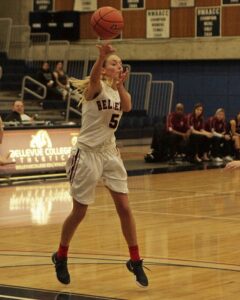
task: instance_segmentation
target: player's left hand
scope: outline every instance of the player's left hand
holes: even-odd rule
[[[120,72],[118,81],[117,82],[117,86],[118,86],[124,83],[127,78],[129,74],[129,71],[127,67],[124,71]]]

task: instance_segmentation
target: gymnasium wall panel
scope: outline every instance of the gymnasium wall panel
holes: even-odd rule
[[[90,24],[90,20],[91,18],[92,12],[85,12],[80,14],[80,38],[83,39],[96,39],[97,37],[97,36],[94,32]]]
[[[171,22],[170,23],[170,33],[171,37],[194,37],[195,35],[195,8],[193,7],[188,7],[186,8],[172,8],[171,10],[171,14],[170,18]]]
[[[145,9],[127,10],[123,10],[123,14],[125,22],[125,26],[123,32],[123,38],[132,39],[142,39],[146,38],[146,9],[170,9],[170,37],[176,38],[195,37],[195,12],[197,7],[208,7],[221,6],[222,0],[195,0],[195,7],[182,7],[176,8],[170,7],[171,3],[171,0],[145,0]],[[240,36],[240,6],[236,5],[232,6],[222,5],[222,12],[221,19],[222,17],[221,28],[222,36]],[[96,36],[92,30],[90,24],[90,19],[92,12],[84,12],[80,14],[80,39],[96,39]],[[56,11],[63,10],[72,10],[74,5],[74,0],[63,1],[61,0],[55,0],[55,7]],[[112,6],[121,9],[121,0],[98,0],[97,3],[98,7],[105,6]]]
[[[227,6],[222,8],[222,36],[240,36],[240,6]]]
[[[207,6],[220,6],[221,4],[221,0],[195,0],[195,5],[196,7]]]
[[[69,10],[73,10],[74,4],[74,0],[69,0],[65,1],[59,0],[55,0],[55,9],[56,11],[60,11],[62,10],[64,11]]]
[[[145,38],[146,36],[146,15],[145,10],[138,10],[134,11],[130,10],[125,10],[123,11],[124,23],[123,38]]]
[[[98,7],[106,6],[110,6],[114,7],[118,9],[120,9],[121,4],[121,0],[98,0],[97,3]]]
[[[170,0],[161,0],[163,1],[156,0],[152,0],[150,1],[146,1],[146,5],[145,3],[146,9],[166,9],[170,7]]]
[[[240,73],[240,60],[214,60],[180,61],[143,61],[140,63],[137,60],[133,61],[125,61],[131,65],[131,70],[134,72],[151,72],[153,75],[153,80],[172,80],[174,83],[173,107],[178,102],[183,102],[187,113],[191,112],[195,103],[200,102],[204,104],[206,117],[211,116],[215,112],[217,108],[222,107],[226,110],[227,118],[234,117],[239,110],[240,112],[240,87],[239,83]]]

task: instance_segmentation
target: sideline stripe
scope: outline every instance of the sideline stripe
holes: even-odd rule
[[[103,261],[103,265],[109,263],[118,264],[125,263],[127,259],[124,255],[117,255],[111,252],[105,253],[93,253],[91,254],[82,252],[84,253],[72,253],[69,257],[70,260],[76,260],[81,262],[69,262],[69,264],[82,264],[86,263],[89,264],[100,263],[98,261]],[[219,266],[221,265],[230,270],[237,268],[237,271],[240,271],[240,266],[239,264],[211,261],[202,260],[182,259],[174,257],[165,257],[145,256],[145,265],[168,263],[175,262],[182,264],[182,263],[198,264],[204,264],[204,266],[209,265],[215,265]],[[39,258],[49,258],[51,253],[48,255],[45,254],[48,252],[31,251],[33,252],[19,250],[14,254],[15,250],[0,250],[0,256],[12,257],[16,256],[16,257]],[[52,263],[41,263],[37,264],[14,265],[0,266],[0,268],[8,267],[36,266],[43,266],[52,265]],[[0,283],[0,287],[2,286]],[[9,253],[2,253],[7,252]]]
[[[35,298],[34,299],[32,298],[25,298],[12,296],[2,295],[0,295],[0,300],[1,298],[6,299],[6,298],[9,299],[26,300],[39,300]]]

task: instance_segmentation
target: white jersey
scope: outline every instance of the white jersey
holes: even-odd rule
[[[92,100],[87,101],[83,101],[82,108],[82,125],[78,139],[77,144],[78,148],[90,148],[94,149],[106,146],[115,145],[115,141],[116,141],[114,133],[117,129],[120,120],[122,115],[121,104],[120,97],[118,91],[113,89],[101,80],[102,90],[98,96]]]

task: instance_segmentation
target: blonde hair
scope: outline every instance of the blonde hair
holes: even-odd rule
[[[224,113],[225,113],[225,110],[222,108],[220,108],[216,110],[215,115],[216,115],[221,112]]]
[[[82,80],[72,77],[68,79],[70,83],[76,89],[79,95],[79,102],[78,107],[83,102],[85,98],[84,95],[88,86],[90,81],[90,77],[86,77],[86,78]]]
[[[79,102],[78,106],[80,106],[85,99],[85,93],[89,85],[90,80],[90,76],[88,76],[84,79],[78,79],[73,77],[69,78],[69,81],[74,88],[76,88],[77,91],[79,95]],[[113,80],[109,80],[109,78],[102,76],[101,75],[101,80],[104,81],[107,85],[111,87],[113,83]]]

